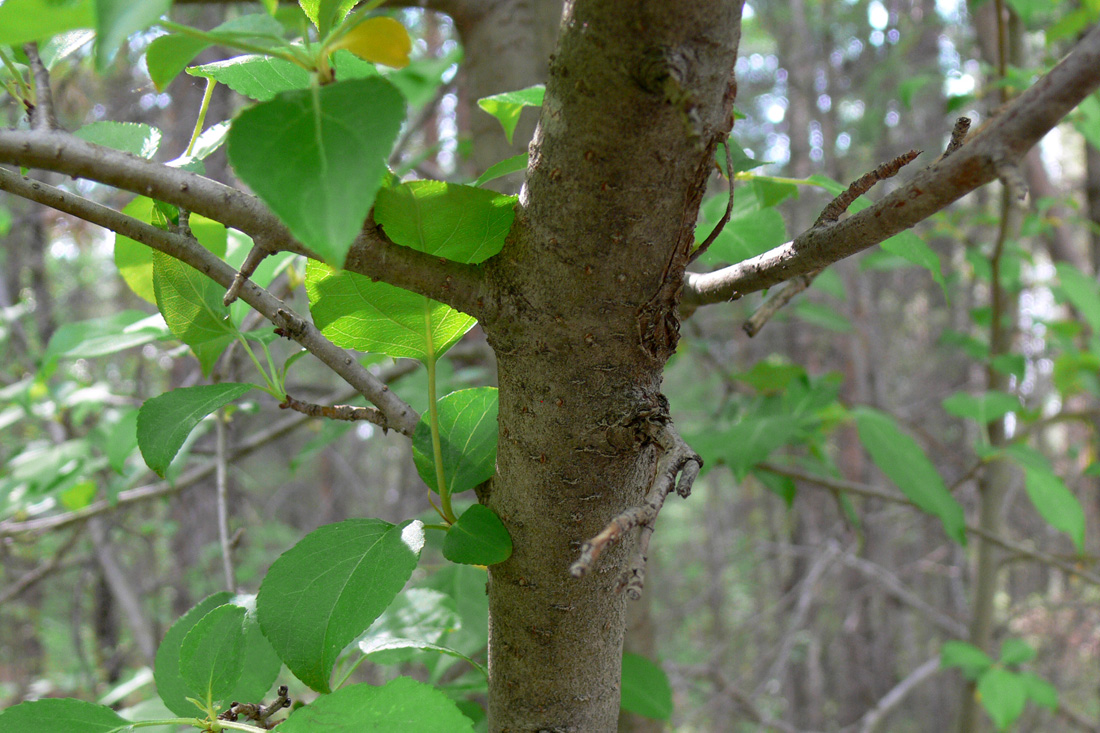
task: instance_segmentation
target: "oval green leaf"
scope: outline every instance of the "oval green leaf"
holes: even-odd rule
[[[624,653],[622,663],[622,684],[621,709],[650,718],[661,720],[669,720],[673,711],[672,691],[667,676],[661,667],[644,656],[631,653]]]
[[[476,323],[475,319],[444,304],[352,272],[335,270],[312,259],[307,266],[306,287],[313,319],[324,335],[341,347],[381,353],[396,358],[414,358],[425,362],[439,357]]]
[[[76,699],[61,698],[57,699],[45,699],[21,703],[0,712],[0,733],[28,733],[32,731],[63,731],[67,733],[110,733],[131,730],[129,723],[108,707]]]
[[[153,252],[153,282],[157,305],[173,335],[189,347],[199,361],[203,374],[208,376],[216,362],[238,333],[229,316],[229,310],[223,303],[225,289],[197,270],[166,254]]]
[[[452,392],[437,401],[444,473],[447,485],[453,495],[473,488],[494,475],[498,435],[498,400],[496,388],[483,387]],[[413,438],[413,459],[419,475],[432,490],[438,492],[429,415],[425,412],[415,430]]]
[[[472,723],[444,693],[434,687],[402,676],[380,687],[364,684],[345,687],[296,711],[277,728],[282,733],[359,733],[366,731],[377,733],[473,733]]]
[[[207,613],[229,601],[232,597],[231,593],[224,591],[209,596],[198,603],[175,622],[165,635],[157,650],[154,667],[154,677],[158,694],[168,709],[177,715],[183,717],[194,716],[198,712],[194,704],[185,698],[191,694],[180,672],[180,650],[183,640],[187,634]]]
[[[1057,475],[1048,469],[1028,466],[1025,470],[1025,483],[1026,491],[1034,507],[1045,520],[1057,529],[1069,535],[1078,551],[1084,554],[1085,546],[1086,520],[1083,508],[1074,494]]]
[[[443,545],[443,554],[446,559],[461,564],[487,566],[506,561],[512,552],[512,542],[507,530],[497,515],[489,508],[481,504],[474,504],[462,514],[448,530]]]
[[[347,80],[319,88],[287,92],[245,111],[236,119],[229,134],[228,155],[236,173],[263,199],[301,242],[335,266],[341,266],[369,212],[386,171],[385,162],[400,129],[405,113],[405,100],[393,86],[381,78]]]
[[[531,106],[542,106],[545,89],[544,85],[535,85],[524,89],[492,95],[478,100],[478,106],[483,110],[498,119],[504,131],[507,141],[511,144],[514,132],[524,107]]]
[[[940,518],[949,537],[962,545],[966,544],[964,511],[961,506],[950,493],[936,469],[916,442],[899,428],[893,418],[882,412],[868,408],[859,408],[855,413],[859,438],[877,466],[920,509]]]
[[[376,519],[356,519],[320,527],[274,561],[263,582],[257,600],[260,623],[267,638],[288,668],[302,681],[317,692],[329,692],[331,671],[341,651],[367,629],[402,589],[415,568],[424,542],[421,522],[407,522],[396,526]]]
[[[244,622],[246,610],[234,604],[226,604],[213,609],[200,619],[191,629],[182,640],[179,659],[180,673],[189,695],[205,703],[211,710],[230,699],[243,670]]]
[[[146,401],[140,409],[137,420],[137,440],[143,456],[148,466],[162,477],[190,433],[201,420],[219,408],[238,398],[253,388],[251,384],[224,383],[177,389]]]
[[[1006,730],[1022,713],[1027,701],[1027,690],[1024,683],[1017,674],[997,667],[987,671],[978,682],[977,690],[983,706],[999,730]]]

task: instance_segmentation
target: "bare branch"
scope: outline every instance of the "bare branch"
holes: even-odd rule
[[[33,76],[35,87],[35,94],[34,107],[28,109],[33,129],[44,131],[56,130],[58,126],[53,99],[49,74],[39,55],[37,42],[24,43],[23,49],[28,59]]]
[[[589,572],[604,549],[635,527],[640,527],[639,541],[627,569],[620,580],[619,588],[633,600],[639,599],[644,584],[648,545],[658,515],[673,487],[681,497],[687,498],[702,466],[702,460],[682,439],[670,421],[653,425],[654,439],[662,449],[652,486],[642,505],[629,508],[612,519],[600,533],[582,545],[580,557],[571,567],[573,577],[582,577]]]
[[[246,280],[251,277],[264,258],[270,254],[270,250],[257,244],[252,247],[243,263],[239,272],[237,272],[223,299],[223,304],[227,307],[238,299],[241,288]]]
[[[732,155],[729,140],[724,144],[727,167],[727,175],[729,187],[727,205],[722,217],[705,240],[692,253],[689,259],[689,265],[705,253],[717,238],[728,222],[731,217],[735,196]]]
[[[115,231],[178,259],[205,274],[228,289],[234,280],[236,271],[203,247],[190,239],[135,220],[111,209],[53,187],[0,169],[0,189],[46,205]],[[419,419],[417,412],[390,391],[386,385],[368,371],[351,355],[331,342],[314,326],[292,312],[287,306],[264,289],[249,281],[240,289],[241,298],[251,306],[281,328],[378,407],[386,416],[388,426],[410,437]]]
[[[873,733],[879,729],[885,718],[905,700],[911,692],[924,682],[932,677],[941,669],[940,658],[936,656],[927,660],[911,672],[885,695],[854,724],[845,728],[845,732]]]
[[[273,251],[289,251],[320,260],[318,255],[305,248],[258,198],[200,175],[90,143],[64,132],[4,130],[0,132],[0,162],[58,172],[102,183],[177,205],[242,231]],[[370,217],[349,252],[345,264],[345,269],[427,296],[478,317],[483,309],[480,304],[488,297],[482,290],[482,271],[478,266],[458,263],[395,244],[387,238]]]
[[[806,482],[810,486],[816,486],[836,492],[842,492],[909,506],[915,506],[911,500],[897,493],[884,491],[874,487],[840,479],[812,474],[795,468],[768,463],[759,465],[764,470]],[[1082,567],[1084,563],[1069,562],[1051,554],[1017,543],[986,531],[975,525],[968,524],[965,528],[967,532],[1026,558],[1057,568],[1070,575],[1078,577],[1092,584],[1100,586],[1100,575]]]
[[[290,409],[312,417],[325,418],[346,421],[367,421],[382,426],[384,431],[387,426],[386,418],[380,411],[374,408],[349,405],[322,405],[300,401],[287,394],[279,407],[285,409]]]
[[[957,151],[915,175],[912,180],[876,204],[838,223],[808,230],[793,241],[731,267],[705,274],[691,273],[685,277],[683,304],[688,308],[730,300],[733,295],[754,292],[819,269],[872,246],[912,226],[998,176],[998,169],[1017,161],[1083,99],[1100,85],[1100,26],[1095,27],[1078,44],[1072,53],[1011,104]]]
[[[0,605],[5,604],[39,582],[59,567],[61,561],[76,544],[83,532],[83,528],[77,528],[53,554],[44,562],[21,576],[14,582],[0,591]]]

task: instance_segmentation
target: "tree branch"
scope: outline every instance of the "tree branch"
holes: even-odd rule
[[[320,258],[297,241],[285,226],[258,198],[200,175],[87,142],[65,132],[44,130],[24,131],[0,130],[0,162],[53,171],[98,182],[177,205],[244,232],[272,251],[289,251],[316,259]],[[394,244],[369,217],[347,256],[345,269],[421,294],[479,318],[483,310],[482,270],[479,266],[459,263]]]
[[[43,204],[119,233],[178,259],[203,273],[228,289],[234,281],[237,271],[192,240],[135,220],[109,208],[0,168],[0,189]],[[249,281],[240,290],[240,297],[313,354],[378,407],[385,414],[389,427],[411,437],[420,416],[347,352],[331,342],[311,323],[304,320],[266,290]]]
[[[1100,84],[1100,26],[1096,26],[1078,44],[1073,52],[956,151],[915,175],[913,179],[875,205],[832,225],[811,228],[789,243],[728,268],[705,274],[689,273],[685,278],[682,302],[686,310],[768,288],[782,282],[819,269],[872,246],[911,227],[975,189],[995,179],[1004,167],[1018,162],[1027,151]]]

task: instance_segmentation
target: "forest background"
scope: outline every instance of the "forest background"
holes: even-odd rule
[[[663,386],[679,431],[705,462],[690,501],[669,500],[652,539],[642,599],[629,605],[621,730],[978,730],[985,725],[1023,730],[1096,730],[1100,720],[1100,577],[1096,575],[1100,407],[1100,98],[1094,93],[1029,153],[1019,172],[1030,198],[1014,221],[1011,184],[988,186],[883,245],[827,268],[770,319],[761,316],[761,295],[695,310],[685,322]],[[122,278],[113,235],[7,194],[0,201],[0,349],[0,705],[43,696],[97,700],[145,717],[164,716],[150,674],[164,631],[201,599],[228,586],[254,591],[274,559],[312,529],[352,517],[432,519],[406,437],[364,422],[324,421],[279,410],[269,397],[248,397],[223,422],[212,415],[195,429],[163,483],[150,474],[131,434],[141,403],[170,389],[208,383],[198,361],[165,331],[149,326],[120,351],[121,314],[155,312]],[[738,56],[732,216],[694,269],[714,269],[768,251],[807,229],[847,183],[912,149],[925,150],[914,170],[940,156],[962,114],[978,127],[1061,59],[1100,16],[1096,1],[963,3],[946,0],[794,0],[746,5]],[[472,24],[441,2],[437,12],[415,8],[392,11],[414,38],[411,64],[387,75],[406,97],[410,114],[389,162],[398,173],[516,192],[542,93],[478,100],[540,83],[560,8],[540,8],[526,64],[494,64],[490,48],[520,42],[508,23]],[[61,126],[74,131],[109,119],[142,123],[141,140],[163,161],[188,149],[201,107],[208,127],[230,119],[250,103],[228,86],[185,73],[161,90],[150,80],[144,54],[160,31],[134,33],[111,63],[96,71],[90,35],[76,31],[50,47],[54,103]],[[413,584],[443,597],[453,616],[429,640],[483,662],[484,574],[447,567],[431,534]],[[439,392],[495,385],[494,354],[475,327],[437,364]],[[395,654],[358,668],[356,680],[381,683],[401,672],[480,700],[460,663]],[[287,392],[309,403],[347,402],[356,394],[319,364],[302,358],[288,374]],[[427,411],[427,376],[414,361],[371,355],[362,363],[420,412]],[[174,5],[177,21],[210,29],[247,11],[236,3]],[[40,178],[121,210],[134,197],[106,186],[47,173]],[[306,312],[303,260],[287,258],[269,287]],[[728,202],[727,185],[717,171],[700,212],[699,241],[718,223]],[[948,507],[923,505],[919,481],[940,481],[966,513],[961,526]],[[238,351],[215,366],[214,380],[238,380],[248,358]],[[207,177],[234,182],[223,148],[204,159]],[[27,127],[10,68],[7,125]],[[905,169],[868,195],[875,201],[909,175]],[[194,62],[210,63],[233,54],[215,47]],[[276,341],[279,360],[295,352]],[[742,323],[763,326],[750,339]]]

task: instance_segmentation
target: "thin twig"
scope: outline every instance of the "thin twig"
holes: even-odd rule
[[[972,122],[970,118],[966,117],[959,117],[956,122],[951,134],[950,140],[944,152],[940,158],[941,161],[946,158],[961,148],[964,144]]]
[[[927,660],[911,672],[880,699],[874,706],[864,713],[858,721],[844,729],[845,733],[873,733],[877,731],[888,715],[894,710],[918,687],[924,682],[934,676],[941,668],[941,659],[937,656]]]
[[[72,533],[58,549],[47,560],[23,575],[0,592],[0,606],[8,602],[36,584],[59,567],[61,561],[75,545],[83,533],[83,528],[77,528]]]
[[[828,227],[809,229],[790,242],[737,264],[708,273],[690,273],[685,276],[681,307],[686,312],[707,304],[726,302],[733,293],[745,294],[760,291],[803,274],[817,270],[877,244],[923,220],[996,177],[998,164],[1021,159],[1059,121],[1100,85],[1100,27],[1092,28],[1078,43],[1072,52],[989,122],[981,134],[971,135],[966,144],[952,155],[914,175],[912,179],[874,205]]]
[[[58,129],[58,122],[56,117],[50,81],[49,73],[41,59],[38,50],[37,42],[24,43],[23,49],[27,57],[33,76],[35,87],[35,98],[33,106],[28,106],[32,129],[42,131],[50,131]]]
[[[848,188],[832,200],[823,210],[811,228],[811,230],[836,222],[859,197],[871,189],[876,183],[894,176],[906,165],[920,155],[921,151],[911,150],[879,166],[850,184]],[[815,278],[825,268],[821,268],[798,276],[789,281],[778,291],[771,295],[752,315],[743,325],[743,329],[749,337],[754,337],[773,316],[797,295],[807,289]]]
[[[795,468],[768,463],[758,465],[764,470],[806,482],[810,486],[815,486],[837,492],[842,492],[908,506],[916,506],[912,501],[902,495],[846,480],[812,474]],[[967,524],[966,531],[996,545],[1038,562],[1057,568],[1068,574],[1079,578],[1100,587],[1100,575],[1052,555],[986,532],[978,526]],[[1090,556],[1081,560],[1094,560]]]
[[[216,498],[219,539],[226,589],[233,593],[237,593],[237,583],[232,555],[233,545],[229,534],[228,471],[227,429],[225,412],[223,408],[216,411],[215,419],[215,432]]]
[[[43,204],[115,231],[184,262],[228,289],[237,272],[203,247],[183,236],[162,230],[80,197],[0,168],[0,189]],[[350,354],[330,341],[312,324],[304,320],[266,290],[249,281],[241,290],[241,298],[278,326],[289,330],[289,335],[340,376],[386,414],[390,427],[410,437],[420,417],[415,410],[392,392]]]
[[[671,422],[667,420],[661,423],[653,423],[653,438],[662,449],[653,483],[642,505],[629,508],[612,519],[600,533],[582,545],[580,556],[571,567],[573,577],[583,577],[591,570],[601,553],[611,544],[621,539],[623,535],[636,527],[642,528],[639,541],[627,569],[620,580],[619,589],[633,600],[637,600],[644,585],[647,547],[656,519],[668,495],[674,487],[679,496],[687,498],[702,466],[702,460],[682,439]]]
[[[259,265],[271,252],[257,242],[250,250],[240,269],[235,275],[223,298],[223,304],[227,307],[238,299],[241,288],[246,280],[252,276]]]
[[[323,405],[305,402],[286,394],[284,401],[278,406],[283,409],[290,409],[312,417],[324,418],[345,421],[367,421],[379,425],[385,431],[388,427],[385,415],[375,408],[350,405]]]
[[[732,156],[728,139],[724,145],[726,156],[729,191],[726,209],[722,217],[712,230],[708,236],[692,254],[689,259],[689,264],[702,256],[716,239],[730,219],[734,203],[735,194]]]
[[[170,203],[202,215],[244,232],[273,251],[287,251],[317,259],[321,258],[296,240],[284,224],[256,197],[197,174],[87,142],[68,133],[53,131],[0,130],[0,162],[53,171],[102,183]],[[478,265],[461,263],[395,244],[369,217],[348,252],[344,265],[346,269],[437,300],[476,317],[482,317],[493,305],[493,299],[484,286],[484,270]]]

